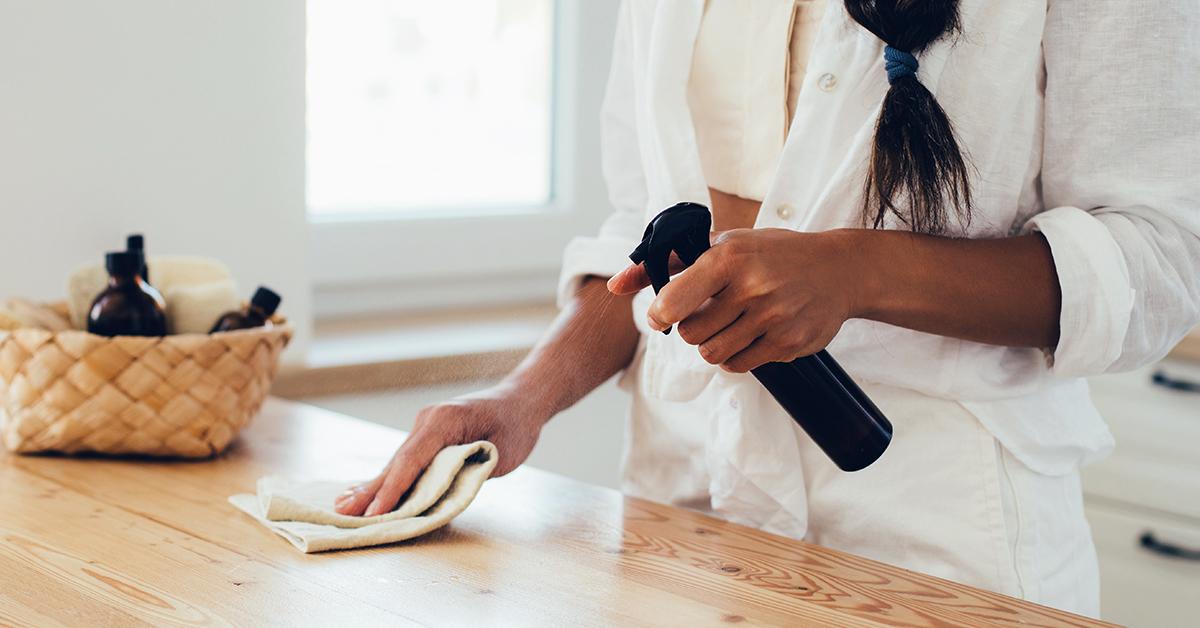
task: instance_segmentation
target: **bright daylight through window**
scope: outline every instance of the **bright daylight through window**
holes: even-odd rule
[[[373,217],[388,214],[436,213],[451,210],[486,211],[544,205],[551,196],[552,71],[554,0],[309,0],[307,58],[307,192],[310,215],[331,218]]]

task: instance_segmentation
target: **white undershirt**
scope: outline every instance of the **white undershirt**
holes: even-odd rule
[[[705,178],[711,188],[761,202],[772,182],[787,133],[787,127],[797,101],[825,0],[707,0],[695,46],[688,88],[688,98]]]

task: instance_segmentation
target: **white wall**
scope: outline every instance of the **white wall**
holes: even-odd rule
[[[0,297],[63,298],[67,274],[78,265],[101,260],[104,251],[122,247],[126,232],[144,231],[151,254],[195,254],[216,257],[229,265],[246,295],[259,283],[269,284],[284,296],[282,311],[302,330],[288,359],[301,356],[311,318],[304,191],[304,3],[290,0],[104,0],[0,0],[0,269]]]

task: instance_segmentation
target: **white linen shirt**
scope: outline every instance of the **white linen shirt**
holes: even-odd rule
[[[1067,474],[1111,447],[1112,437],[1090,400],[1083,376],[1135,368],[1161,358],[1200,318],[1200,46],[1200,6],[1193,0],[1154,2],[1039,0],[961,0],[962,33],[942,39],[920,55],[919,78],[945,109],[974,168],[975,216],[969,225],[953,224],[946,235],[995,239],[1037,229],[1049,241],[1062,289],[1060,340],[1050,355],[1036,349],[999,347],[938,336],[864,320],[848,321],[828,349],[854,378],[908,389],[961,403],[1016,457],[1035,471],[1052,475]],[[687,101],[688,73],[704,0],[625,0],[622,4],[602,122],[603,168],[615,211],[595,237],[573,239],[565,251],[559,298],[567,301],[584,275],[608,276],[624,268],[650,217],[680,200],[710,203]],[[775,176],[755,226],[813,231],[862,226],[862,188],[876,119],[888,85],[883,65],[883,42],[851,20],[841,2],[829,1],[804,78],[810,86],[823,78],[826,88],[802,90]],[[749,411],[770,406],[768,394],[749,376],[731,376],[702,361],[695,348],[645,328],[645,312],[654,295],[647,289],[635,298],[634,315],[645,340],[636,361],[636,394],[669,400],[689,400],[712,382],[722,382],[733,396],[713,432],[733,435],[706,445],[767,493],[787,492],[776,468],[755,470],[754,449],[772,451]]]
[[[796,108],[812,46],[826,0],[707,0],[694,46],[688,85],[688,102],[704,175],[708,187],[744,198],[761,201],[771,187],[787,133],[790,114]]]

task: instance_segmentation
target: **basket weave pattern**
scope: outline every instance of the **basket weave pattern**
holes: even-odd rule
[[[281,354],[292,336],[292,328],[282,322],[273,326],[213,335],[190,334],[160,337],[102,337],[80,331],[54,332],[28,328],[0,333],[0,428],[5,446],[15,452],[91,452],[198,458],[219,454],[258,411],[269,390]]]

